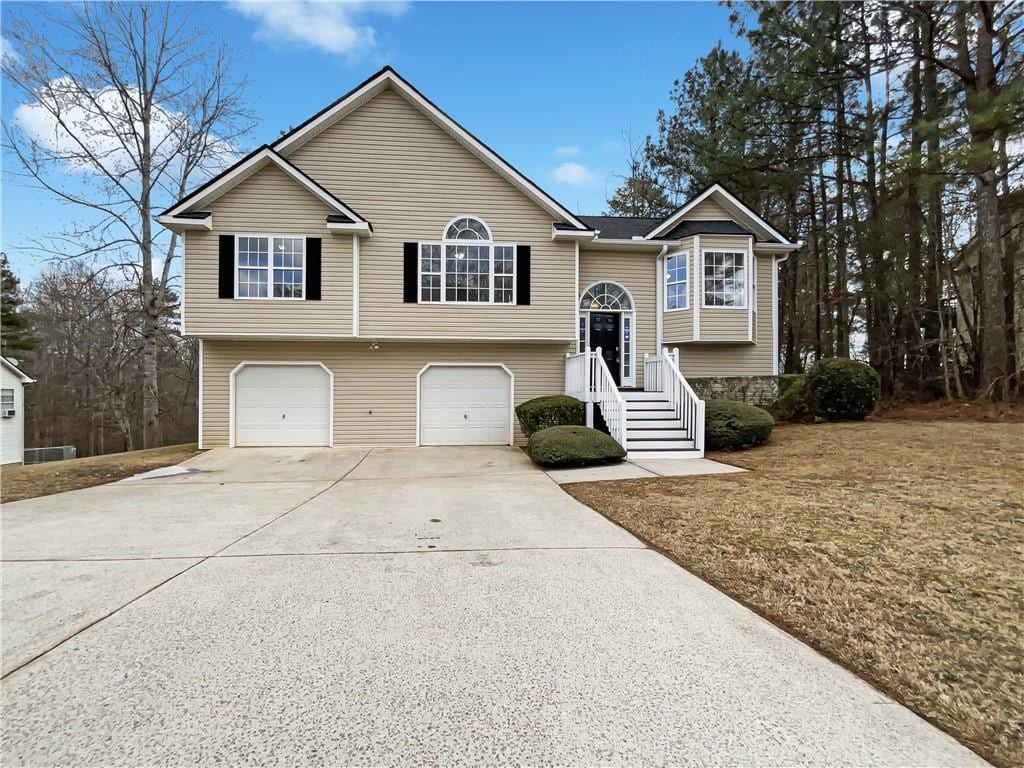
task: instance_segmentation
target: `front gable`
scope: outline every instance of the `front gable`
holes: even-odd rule
[[[416,122],[429,122],[439,129],[430,143],[419,148],[428,157],[434,143],[455,144],[546,212],[553,222],[566,223],[574,229],[585,230],[586,226],[572,213],[480,140],[474,136],[390,68],[386,67],[325,109],[279,139],[272,146],[284,157],[301,157],[309,162],[311,153],[303,150],[333,128],[345,122],[353,113],[366,112],[365,107],[379,99],[382,95],[397,96],[403,100],[419,118]],[[393,136],[395,132],[384,124],[377,126],[386,135]],[[449,138],[451,142],[439,142],[442,134]]]

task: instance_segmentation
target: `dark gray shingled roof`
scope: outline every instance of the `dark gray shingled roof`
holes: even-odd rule
[[[658,218],[615,216],[577,216],[580,220],[588,226],[601,231],[598,238],[607,239],[630,239],[635,236],[643,236],[664,219]]]
[[[600,232],[599,239],[630,239],[644,236],[665,219],[657,218],[617,216],[579,216],[581,221]],[[696,234],[735,234],[749,236],[751,232],[732,220],[687,220],[680,223],[671,230],[656,239],[661,240],[676,240]]]
[[[658,239],[675,240],[697,234],[722,234],[729,235],[733,234],[749,236],[751,232],[732,220],[684,220],[667,233],[661,235]]]

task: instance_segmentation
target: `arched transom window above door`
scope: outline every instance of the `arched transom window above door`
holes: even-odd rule
[[[583,294],[581,298],[579,308],[584,311],[633,311],[633,302],[625,289],[615,283],[609,282],[599,282],[589,287]]]

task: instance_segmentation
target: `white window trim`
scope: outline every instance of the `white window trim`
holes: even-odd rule
[[[728,248],[711,247],[701,250],[700,296],[700,305],[702,309],[747,311],[749,303],[749,281],[750,267],[748,260],[747,252]],[[710,305],[705,303],[705,256],[709,253],[723,253],[742,256],[744,266],[744,275],[743,304],[730,306]]]
[[[286,233],[236,233],[234,244],[234,299],[244,301],[252,300],[259,301],[305,301],[307,296],[307,279],[308,257],[306,243],[312,236],[302,234]],[[303,239],[302,293],[302,297],[273,297],[273,238]],[[239,265],[239,241],[241,237],[254,238],[268,238],[268,264],[267,268],[259,267],[243,267]],[[239,285],[238,272],[242,269],[268,269],[268,295],[264,297],[256,296],[239,297]],[[289,269],[294,270],[294,268],[276,268],[280,269]]]
[[[416,378],[416,446],[421,447],[421,380],[424,373],[432,367],[459,367],[500,368],[509,376],[510,382],[508,437],[507,445],[514,445],[515,393],[515,375],[504,363],[480,362],[428,362],[418,372]]]
[[[662,279],[664,287],[664,312],[673,312],[686,311],[690,310],[690,284],[692,281],[692,264],[689,250],[680,251],[666,254],[662,263]],[[686,260],[687,278],[685,281],[670,281],[668,274],[668,260],[672,258],[678,258],[682,257]],[[686,290],[683,295],[685,302],[684,306],[672,308],[669,307],[669,286],[679,284],[686,283]]]
[[[461,214],[451,219],[442,229],[442,239],[434,241],[419,241],[417,249],[417,303],[427,305],[486,306],[508,307],[517,306],[517,243],[495,241],[490,226],[479,217],[469,214]],[[460,245],[484,247],[488,248],[489,281],[487,301],[470,301],[448,300],[446,296],[447,259],[446,254],[447,247]],[[423,300],[423,246],[439,246],[441,269],[440,273],[425,273],[429,275],[440,274],[440,300]],[[512,272],[501,276],[511,278],[512,287],[511,302],[498,302],[494,300],[496,279],[494,257],[497,247],[508,247],[512,249]],[[466,218],[479,222],[486,230],[489,236],[489,240],[449,240],[444,237],[451,225],[457,221]]]

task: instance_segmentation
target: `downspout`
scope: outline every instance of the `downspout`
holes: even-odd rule
[[[656,355],[661,353],[663,342],[664,278],[664,258],[668,250],[669,245],[665,244],[656,258],[656,331]]]

